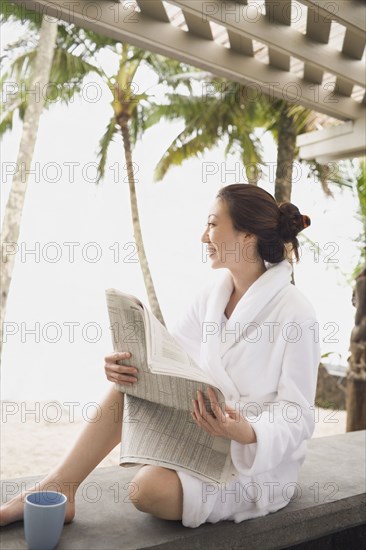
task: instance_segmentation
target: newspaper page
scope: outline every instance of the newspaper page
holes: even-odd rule
[[[215,385],[208,373],[203,372],[200,368],[181,346],[177,342],[167,330],[145,306],[144,309],[144,316],[147,335],[146,341],[147,349],[147,361],[153,373],[160,374],[168,374],[204,382],[211,385]]]
[[[202,391],[207,409],[211,413],[210,402],[207,395],[207,386],[211,385],[215,389],[218,401],[223,405],[224,401],[224,396],[212,381],[208,374],[202,371],[169,333],[165,327],[136,298],[114,289],[107,289],[106,294],[112,333],[114,351],[129,351],[133,356],[129,359],[124,359],[122,363],[138,367],[138,382],[132,386],[128,385],[116,384],[117,389],[131,395],[170,407],[188,411],[192,411],[192,399],[196,397],[198,389]],[[157,369],[149,363],[149,354],[154,364],[163,367]]]
[[[209,384],[214,387],[219,403],[224,404],[224,396],[205,375],[162,325],[135,297],[127,295],[113,289],[107,289],[106,295],[115,351],[129,351],[133,356],[128,360],[123,360],[123,364],[130,364],[138,368],[138,382],[132,386],[116,384],[116,388],[125,393],[125,404],[122,433],[121,454],[121,465],[150,464],[164,466],[177,470],[183,470],[204,480],[220,482],[227,478],[232,467],[230,455],[230,441],[224,438],[214,437],[198,427],[191,417],[192,403],[198,389],[202,391],[208,412],[212,412],[206,391]],[[148,363],[148,356],[159,365],[163,365],[164,374],[153,372]],[[185,377],[169,375],[169,361],[173,361],[172,373],[184,373]],[[199,381],[186,378],[188,373],[194,376],[199,369]],[[146,350],[150,339],[150,353]]]
[[[133,466],[137,464],[149,464],[164,467],[178,471],[182,471],[206,481],[219,483],[227,481],[232,471],[232,466],[230,452],[230,441],[224,438],[212,436],[197,426],[188,411],[181,411],[134,397],[129,395],[125,395],[125,413],[123,423],[120,461],[120,465],[126,467]]]

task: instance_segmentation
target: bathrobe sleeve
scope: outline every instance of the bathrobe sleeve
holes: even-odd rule
[[[252,426],[256,434],[257,442],[245,445],[231,441],[231,453],[233,464],[240,473],[247,476],[252,476],[266,472],[275,468],[283,462],[296,460],[296,452],[300,448],[299,459],[303,454],[300,447],[302,442],[312,436],[315,427],[314,408],[318,368],[321,354],[319,342],[317,342],[314,327],[315,320],[311,319],[298,324],[292,327],[287,336],[278,388],[277,399],[263,407],[260,416],[245,416]]]

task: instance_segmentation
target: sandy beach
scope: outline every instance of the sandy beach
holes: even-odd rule
[[[46,402],[10,402],[2,401],[1,431],[0,438],[1,446],[0,459],[1,469],[0,474],[2,480],[25,476],[46,474],[49,470],[53,468],[68,451],[87,421],[80,417],[73,417],[69,410],[62,403],[54,402],[52,406]],[[314,408],[315,428],[313,438],[345,433],[346,421],[346,411],[335,411],[327,409]],[[119,445],[98,465],[102,467],[117,465],[119,461]],[[29,411],[35,411],[32,415]]]

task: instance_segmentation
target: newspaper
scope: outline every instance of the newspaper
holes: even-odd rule
[[[138,370],[138,381],[132,385],[116,384],[116,388],[125,394],[125,406],[123,418],[120,466],[130,466],[138,464],[151,464],[189,473],[205,481],[224,482],[233,470],[230,455],[230,440],[212,436],[197,426],[191,416],[192,406],[192,399],[196,398],[197,390],[202,390],[207,411],[212,414],[206,386],[211,386],[215,391],[220,404],[224,404],[224,397],[209,375],[201,369],[143,303],[133,296],[121,292],[115,289],[106,289],[106,298],[112,333],[114,351],[129,351],[133,356],[129,359],[124,359],[123,364],[136,366]]]

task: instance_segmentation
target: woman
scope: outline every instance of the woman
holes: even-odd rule
[[[209,372],[225,397],[225,412],[221,411],[214,392],[208,389],[214,415],[208,415],[201,395],[192,396],[192,417],[202,430],[231,440],[232,469],[229,479],[220,485],[208,484],[186,473],[143,464],[133,481],[133,503],[140,510],[168,520],[181,520],[185,526],[195,527],[205,522],[215,522],[226,519],[238,522],[246,519],[265,515],[284,507],[297,489],[296,483],[299,469],[305,458],[306,440],[311,437],[314,428],[313,407],[320,354],[314,309],[301,292],[291,283],[291,266],[288,261],[286,242],[299,261],[297,234],[310,224],[310,219],[300,213],[297,207],[288,202],[278,206],[274,198],[264,190],[250,184],[235,184],[221,188],[209,210],[208,222],[201,239],[206,246],[212,269],[226,268],[211,284],[202,289],[171,332],[203,369]],[[66,522],[72,521],[75,513],[75,492],[82,481],[120,441],[124,395],[113,387],[104,399],[100,421],[86,425],[72,449],[55,470],[40,482],[36,489],[55,488],[68,496]],[[105,370],[108,381],[129,384],[138,383],[138,371],[134,367],[116,364],[129,356],[125,351],[105,357]],[[23,500],[20,494],[1,508],[1,523],[6,524],[23,517]],[[116,419],[116,410],[122,412]]]

